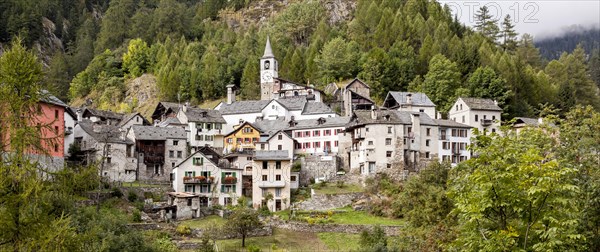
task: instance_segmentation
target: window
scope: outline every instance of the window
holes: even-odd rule
[[[462,123],[465,123],[465,117],[463,114],[462,119]],[[484,117],[485,117],[485,116],[484,115]]]
[[[275,191],[275,196],[277,197],[281,197],[281,189],[280,188],[276,188]]]
[[[338,141],[334,141],[334,147],[338,147]]]
[[[478,115],[476,114],[474,119],[476,123],[477,121],[478,123]]]
[[[278,150],[282,150],[282,145],[278,145]]]
[[[331,130],[324,130],[324,136],[331,136]]]
[[[177,140],[173,140],[173,145],[176,146],[177,146],[179,141]]]
[[[190,198],[188,199],[187,200],[187,206],[192,206],[192,199]]]
[[[268,193],[268,189],[264,189],[264,188],[260,191],[262,192],[262,196],[265,197],[266,197],[266,196]]]
[[[303,143],[303,149],[307,149],[311,148],[311,143]]]
[[[276,161],[276,169],[281,169],[281,161]]]
[[[204,135],[196,135],[195,138],[197,141],[204,141]]]
[[[387,145],[391,145],[392,139],[390,138],[386,138],[385,141],[386,146]]]
[[[241,144],[243,142],[243,138],[236,138],[236,142],[239,144]]]
[[[112,147],[109,143],[106,147],[106,150],[107,154],[111,154],[111,147]]]
[[[424,109],[419,109],[419,112],[423,112],[421,113],[425,112]]]
[[[368,165],[369,173],[374,173],[375,171],[375,162],[369,162],[369,167]]]
[[[373,141],[368,141],[368,145],[373,145]]]
[[[425,158],[429,159],[430,157],[430,152],[426,152],[425,154]]]
[[[193,160],[193,165],[194,165],[198,166],[203,165],[203,158],[201,157],[194,157]]]
[[[59,144],[54,144],[54,151],[57,152],[58,152],[58,148],[59,150],[58,145]]]
[[[367,126],[365,129],[366,132],[369,132],[369,128]]]
[[[486,119],[486,115],[483,115],[483,119]]]
[[[462,108],[462,104],[460,104],[460,110],[464,109]]]
[[[281,181],[281,175],[277,174],[279,175],[276,175],[276,181]]]
[[[295,132],[295,137],[297,138],[301,138],[302,136],[302,132]]]
[[[170,158],[174,158],[174,151],[169,151],[169,156]]]
[[[497,118],[494,116],[492,116],[492,120],[495,120]]]
[[[386,151],[386,157],[392,157],[392,151]]]
[[[278,136],[278,140],[282,140],[283,138],[282,134],[279,134]]]
[[[320,130],[314,130],[313,132],[313,136],[317,137],[320,136]]]
[[[451,133],[452,137],[457,137],[458,136],[457,129],[452,129],[452,131],[451,132],[453,133]]]
[[[262,175],[262,181],[267,181],[268,177],[267,175]]]
[[[336,134],[342,133],[343,131],[343,129],[337,129],[336,132]]]
[[[260,140],[257,138],[252,138],[252,142],[257,142]]]
[[[57,110],[55,110],[55,119],[58,119],[59,117],[59,111]]]
[[[496,131],[496,129],[492,129],[492,133],[495,133]]]
[[[251,138],[244,138],[244,143],[250,143],[251,142]]]
[[[109,164],[111,163],[112,159],[111,157],[107,157],[106,159],[106,163]]]
[[[388,129],[387,133],[390,134],[392,133],[392,127],[388,127],[387,129]]]
[[[430,141],[431,140],[427,139],[425,144],[427,145],[425,146],[430,146]]]
[[[426,128],[426,136],[430,136],[431,134],[431,128]]]
[[[244,128],[243,129],[243,133],[252,133],[253,131],[254,130],[250,127],[246,127]]]
[[[245,158],[248,160],[246,161],[250,161],[254,159],[250,156],[249,156]]]
[[[262,169],[267,169],[268,167],[268,161],[263,161],[262,165]]]
[[[171,164],[173,169],[175,166],[175,162],[172,162]]]
[[[182,158],[182,151],[177,151],[177,158]]]
[[[314,148],[320,148],[321,147],[320,142],[314,142],[313,145]]]
[[[265,148],[265,144],[261,144],[260,147],[261,145],[261,150],[264,150]]]
[[[232,144],[233,143],[233,139],[232,138],[228,138],[227,141],[228,144]]]
[[[448,142],[442,142],[442,149],[447,150],[451,149],[450,148],[450,143]]]
[[[391,168],[391,164],[388,163],[386,166],[387,168]]]
[[[297,177],[295,176],[291,176],[290,179],[290,181],[295,182],[297,179]]]
[[[311,136],[310,131],[304,131],[304,137],[310,137]]]
[[[54,128],[55,133],[58,134],[59,130],[59,128],[60,127],[56,126]]]
[[[407,133],[411,133],[412,131],[412,127],[408,127],[407,129]]]

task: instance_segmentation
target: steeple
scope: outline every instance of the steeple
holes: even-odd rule
[[[274,57],[272,50],[270,40],[268,35],[267,37],[266,44],[264,53],[262,57],[263,58]]]

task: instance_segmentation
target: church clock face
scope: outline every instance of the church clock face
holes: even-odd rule
[[[262,78],[263,82],[271,82],[273,80],[273,76],[272,73],[268,72],[264,72],[262,75]]]

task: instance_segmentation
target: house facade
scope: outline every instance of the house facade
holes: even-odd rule
[[[426,94],[417,92],[399,92],[389,91],[384,101],[383,106],[385,108],[401,111],[415,112],[419,112],[427,114],[430,118],[435,119],[439,118],[436,111],[436,106],[429,98]]]
[[[350,122],[350,117],[336,117],[314,119],[293,121],[289,122],[291,127],[287,129],[296,141],[294,150],[294,154],[327,155],[334,155],[338,153],[340,139],[338,135],[343,133],[347,124]]]
[[[233,131],[229,133],[224,136],[224,153],[241,152],[245,150],[255,150],[255,143],[259,142],[261,130],[248,122],[245,122],[240,125],[236,127]]]
[[[481,132],[486,132],[486,134],[498,132],[500,127],[502,109],[498,106],[496,102],[490,99],[475,98],[459,97],[449,111],[449,119],[459,123],[465,124],[477,129]]]
[[[440,162],[449,162],[453,166],[457,165],[460,162],[468,160],[471,156],[470,152],[467,148],[471,143],[471,126],[464,124],[458,123],[452,120],[436,120],[439,127],[439,158]]]
[[[291,155],[289,150],[256,150],[253,158],[254,164],[252,171],[252,203],[254,208],[266,207],[271,211],[278,211],[288,209],[290,203],[292,179],[291,166],[292,161],[290,157]]]
[[[217,110],[210,110],[195,108],[188,108],[185,104],[177,114],[177,119],[183,124],[187,124],[186,130],[188,134],[188,142],[190,145],[193,152],[204,146],[209,146],[220,149],[223,148],[223,141],[225,121]]]

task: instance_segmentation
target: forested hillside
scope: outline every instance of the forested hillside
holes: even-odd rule
[[[280,61],[280,76],[293,81],[315,84],[318,88],[337,80],[359,77],[371,86],[374,99],[381,101],[388,90],[424,91],[438,106],[439,110],[446,111],[457,96],[473,96],[497,99],[508,116],[536,116],[542,107],[551,106],[565,112],[576,104],[592,105],[598,108],[598,88],[587,72],[589,67],[582,47],[544,64],[531,36],[516,34],[509,18],[499,23],[493,22],[487,10],[480,10],[477,17],[478,23],[474,30],[467,28],[454,19],[449,10],[437,3],[423,0],[390,1],[352,0],[288,1],[288,5],[270,0],[197,1],[185,0],[118,0],[70,1],[46,0],[39,6],[36,1],[12,1],[0,2],[0,42],[7,42],[19,33],[28,46],[39,48],[46,57],[47,69],[47,83],[61,97],[80,106],[87,98],[98,108],[128,111],[142,105],[126,91],[131,80],[146,72],[156,77],[158,99],[198,103],[223,97],[226,85],[232,83],[240,86],[243,99],[257,98],[259,87],[259,58],[262,53],[266,36],[270,36],[275,55]]]
[[[543,58],[550,60],[558,59],[563,52],[571,52],[578,44],[582,44],[582,46],[587,53],[590,54],[596,49],[600,49],[600,27],[591,28],[587,28],[579,26],[573,26],[566,29],[566,30],[562,35],[535,40],[534,44],[538,47]]]

